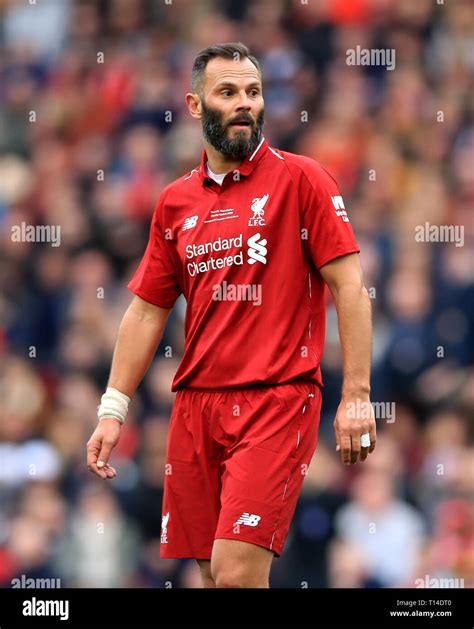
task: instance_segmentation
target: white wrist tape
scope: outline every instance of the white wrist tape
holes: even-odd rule
[[[98,408],[98,419],[100,420],[105,417],[113,417],[119,420],[123,425],[128,410],[128,406],[131,400],[129,397],[113,387],[107,387],[106,391],[101,398],[101,403]]]

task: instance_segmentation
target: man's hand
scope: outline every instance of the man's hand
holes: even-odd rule
[[[336,451],[340,451],[342,462],[347,465],[355,464],[359,459],[363,461],[367,458],[368,454],[374,451],[376,443],[376,427],[374,414],[369,396],[360,396],[362,397],[351,396],[342,399],[337,411],[336,417],[334,421],[334,426],[336,438]],[[370,434],[370,447],[361,447],[360,441],[361,435],[366,434]]]
[[[120,421],[112,417],[107,417],[100,420],[93,434],[87,443],[87,466],[90,471],[103,479],[110,479],[115,477],[117,473],[115,469],[107,463],[113,449],[119,440],[121,425]]]

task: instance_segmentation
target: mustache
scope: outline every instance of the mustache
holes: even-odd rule
[[[228,122],[226,126],[229,126],[237,122],[247,122],[252,125],[256,124],[254,120],[250,115],[246,114],[241,114],[232,119],[232,120]]]
[[[262,109],[254,120],[249,111],[233,115],[231,120],[226,121],[222,112],[218,110],[206,106],[203,100],[203,115],[202,124],[203,134],[207,141],[217,150],[225,155],[230,155],[236,158],[243,159],[256,148],[262,136],[262,130],[264,123],[264,110]],[[227,138],[229,126],[239,121],[244,121],[249,125],[250,133],[250,137],[243,137],[243,134],[239,133],[232,139]]]

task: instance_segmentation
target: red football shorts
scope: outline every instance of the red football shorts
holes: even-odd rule
[[[167,447],[161,533],[161,557],[210,559],[214,539],[221,538],[240,540],[268,548],[277,556],[281,554],[304,478],[316,447],[321,405],[321,391],[317,385],[307,382],[296,382],[288,384],[255,388],[216,390],[181,389],[177,393],[171,417]]]

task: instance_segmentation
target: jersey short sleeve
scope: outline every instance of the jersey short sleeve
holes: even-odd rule
[[[336,182],[328,172],[316,162],[309,159],[305,166],[302,186],[303,190],[301,223],[302,231],[301,236],[306,255],[317,270],[334,259],[352,253],[356,253],[360,251],[348,217],[340,191]]]
[[[166,238],[163,226],[163,195],[161,195],[155,208],[151,223],[147,247],[136,271],[128,284],[128,288],[135,294],[146,301],[163,308],[170,309],[182,292],[178,280],[175,267],[172,260],[170,249],[172,240]]]

